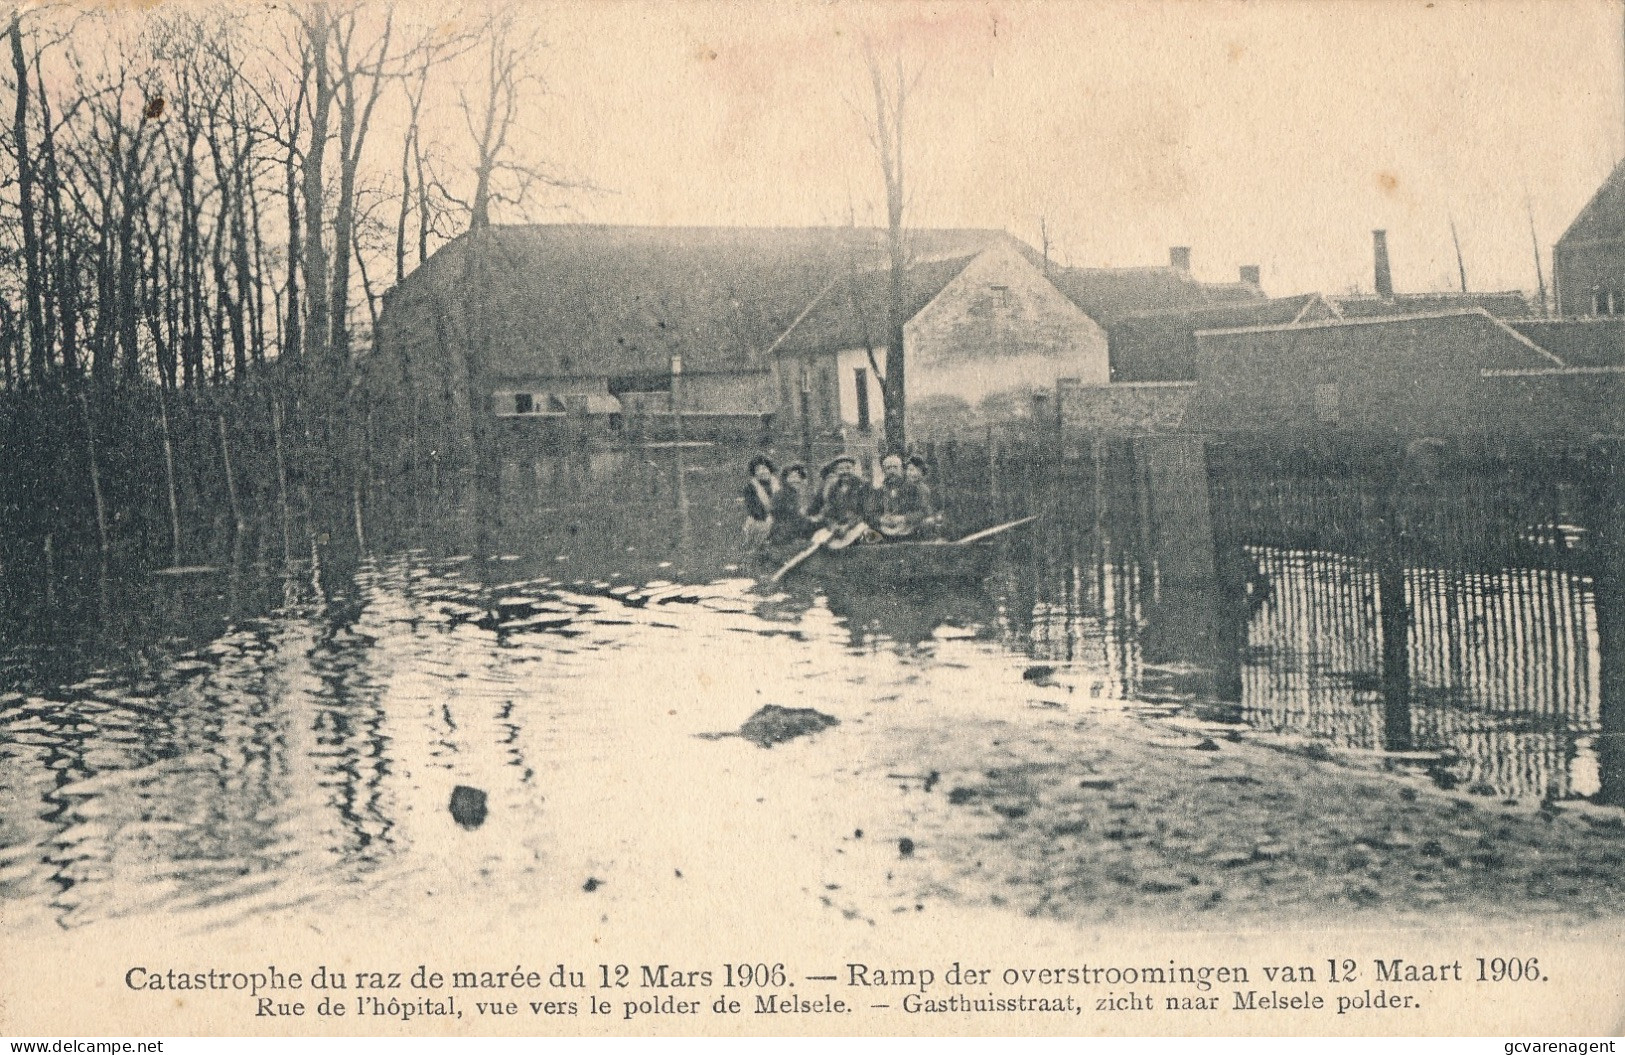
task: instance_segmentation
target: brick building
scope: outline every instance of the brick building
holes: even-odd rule
[[[1625,162],[1621,162],[1606,179],[1554,246],[1552,266],[1557,313],[1562,316],[1625,315]]]
[[[1320,293],[1137,314],[1123,318],[1108,328],[1109,356],[1113,383],[1187,381],[1197,378],[1198,331],[1319,321],[1340,317],[1335,306]]]
[[[1532,340],[1519,327],[1477,308],[1438,313],[1200,332],[1199,378],[1191,392],[1183,425],[1205,432],[1266,432],[1301,435],[1343,433],[1370,438],[1556,436],[1587,436],[1618,433],[1625,408],[1625,366],[1574,366]],[[1549,327],[1543,332],[1554,344],[1565,338],[1574,349],[1594,346]]]

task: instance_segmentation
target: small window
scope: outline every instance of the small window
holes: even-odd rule
[[[535,409],[534,398],[533,394],[529,393],[518,393],[514,394],[515,413],[521,415],[534,413]]]
[[[1318,384],[1315,389],[1314,400],[1316,419],[1321,422],[1335,422],[1339,420],[1339,389],[1338,384]]]

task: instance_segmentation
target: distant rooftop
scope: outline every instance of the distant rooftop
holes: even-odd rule
[[[1129,316],[1148,312],[1192,308],[1265,299],[1263,293],[1252,283],[1208,283],[1197,280],[1187,270],[1170,266],[1118,268],[1050,268],[1049,279],[1070,299],[1099,324],[1106,327]]]
[[[381,339],[388,340],[392,300],[425,297],[458,314],[481,318],[490,328],[490,367],[497,376],[578,376],[667,372],[671,355],[681,354],[688,371],[761,369],[765,353],[839,277],[878,266],[886,257],[886,230],[875,228],[644,227],[561,224],[496,226],[454,238],[389,294],[380,323]],[[1010,244],[1031,258],[1034,251],[1002,231],[979,229],[913,229],[906,233],[910,257],[920,262],[967,257],[995,244]]]
[[[1372,294],[1336,295],[1328,297],[1343,316],[1351,318],[1449,311],[1461,308],[1481,308],[1493,316],[1504,319],[1523,318],[1531,316],[1531,306],[1523,293],[1514,291],[1496,292],[1443,292],[1399,293],[1390,298],[1382,298]]]

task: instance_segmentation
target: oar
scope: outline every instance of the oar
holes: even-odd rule
[[[786,574],[811,556],[829,541],[835,534],[832,528],[824,528],[817,531],[813,536],[813,541],[811,545],[788,560],[770,579],[770,583],[777,583]]]
[[[952,544],[961,545],[976,542],[1011,529],[1036,520],[1038,516],[1030,516],[1002,524],[979,531],[957,540]]]

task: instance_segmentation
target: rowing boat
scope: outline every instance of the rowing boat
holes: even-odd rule
[[[793,554],[769,579],[774,585],[797,567],[806,566],[814,575],[860,583],[979,582],[988,576],[996,547],[988,540],[1038,519],[1029,516],[979,530],[956,540],[859,542],[841,545],[847,539],[863,534],[863,524],[847,530],[838,539],[836,530],[827,526],[814,533],[809,546]]]
[[[810,575],[853,582],[894,583],[956,581],[981,581],[989,575],[998,545],[992,541],[964,544],[944,541],[918,542],[856,543],[840,550],[819,549],[808,557],[802,566]],[[782,554],[768,554],[773,564],[782,559]]]

